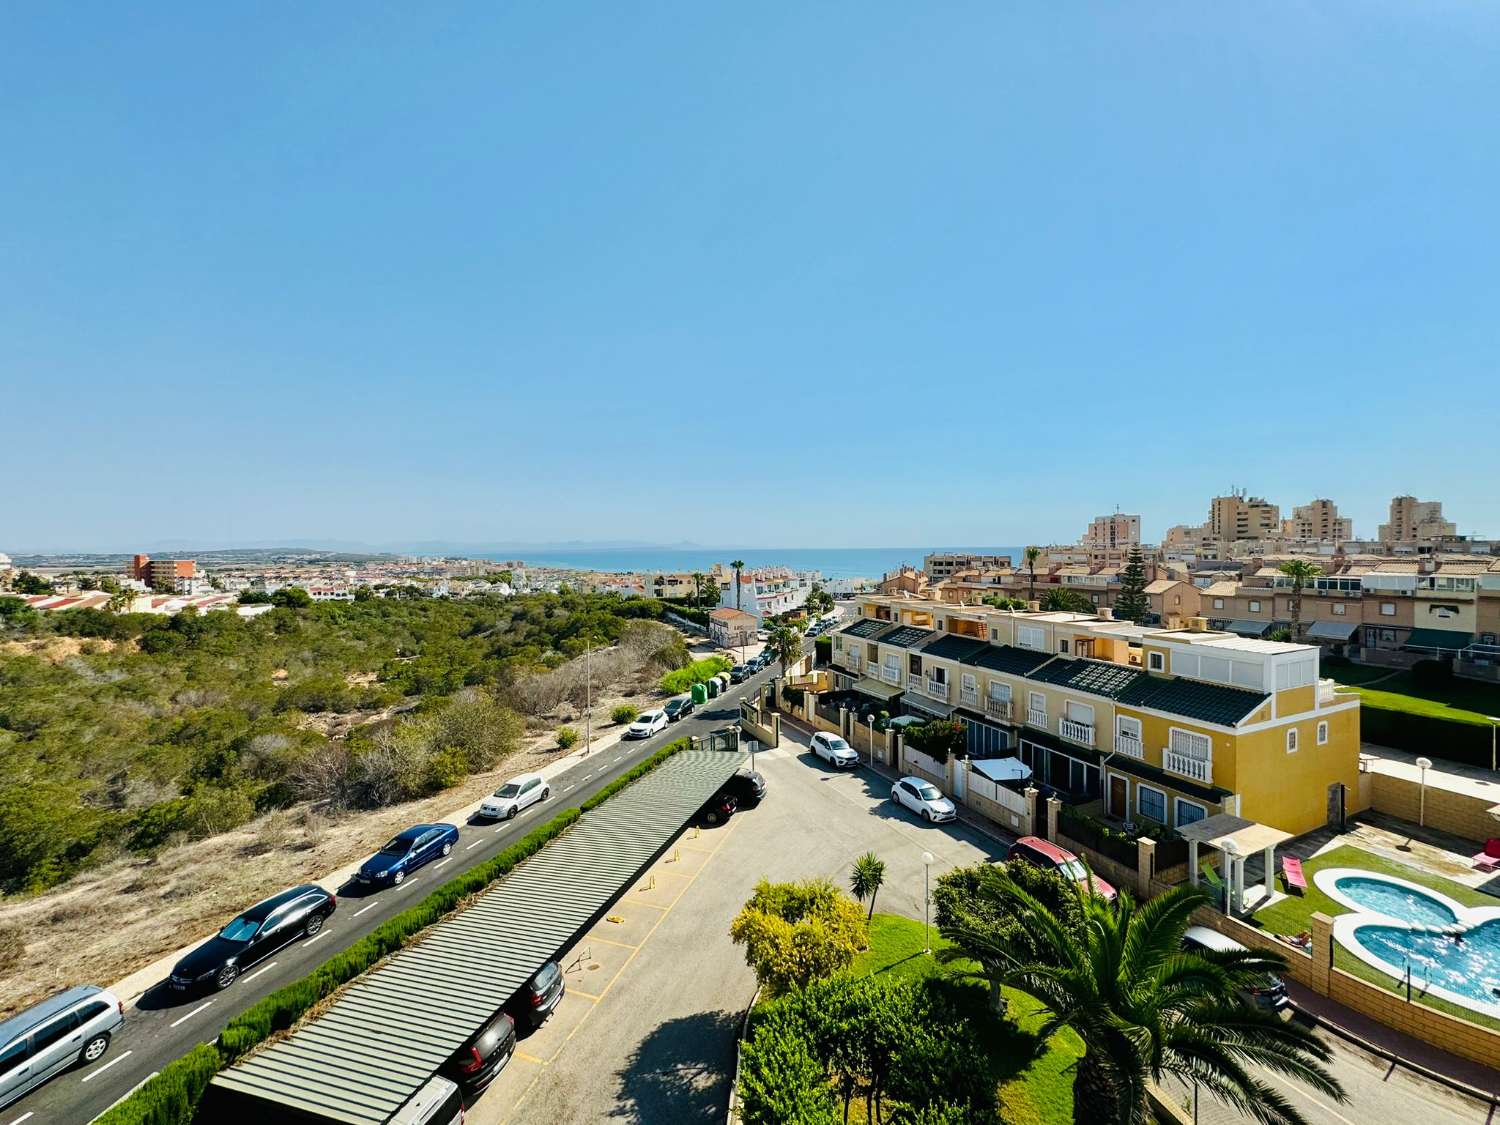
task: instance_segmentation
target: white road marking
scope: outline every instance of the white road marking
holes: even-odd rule
[[[364,913],[376,907],[379,903],[372,902],[353,914],[352,917],[356,918],[360,916]]]
[[[270,963],[243,978],[247,982],[252,980],[268,971],[276,966],[278,962],[274,961]]]
[[[591,779],[594,773],[590,773],[585,775],[581,779],[581,781],[587,781]]]
[[[20,1123],[25,1121],[34,1116],[34,1111],[30,1111],[10,1123],[10,1125],[20,1125]]]
[[[305,944],[309,946],[319,941],[331,932],[325,927],[316,935],[306,940]]]
[[[450,862],[452,857],[448,857],[435,864],[434,869],[435,870],[444,866]]]
[[[477,840],[466,846],[466,850],[471,850],[481,844],[483,840]]]
[[[134,1051],[128,1050],[116,1056],[116,1057],[109,1062],[94,1070],[82,1079],[84,1083],[91,1081],[112,1067],[131,1055]],[[209,1006],[205,1003],[204,1007]]]

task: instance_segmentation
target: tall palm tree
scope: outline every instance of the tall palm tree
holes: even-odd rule
[[[1292,620],[1291,636],[1293,641],[1301,642],[1301,608],[1302,592],[1308,581],[1323,574],[1323,569],[1315,563],[1300,559],[1290,559],[1281,563],[1278,568],[1280,573],[1292,578],[1291,610]]]
[[[700,572],[694,572],[693,576],[694,580],[694,600],[696,605],[701,608],[705,605],[705,575]]]
[[[868,898],[869,904],[867,918],[872,918],[876,895],[883,884],[885,873],[885,863],[872,852],[867,852],[856,859],[851,872],[850,889],[856,900],[862,903]]]
[[[1029,583],[1028,600],[1035,600],[1035,583],[1036,579],[1035,570],[1036,563],[1041,553],[1040,548],[1035,546],[1027,546],[1024,553],[1029,576]]]
[[[944,927],[944,934],[999,979],[1038,998],[1052,1014],[1038,1033],[1043,1039],[1067,1025],[1084,1040],[1086,1051],[1075,1073],[1075,1121],[1111,1125],[1143,1125],[1151,1119],[1146,1100],[1148,1083],[1172,1075],[1196,1084],[1238,1111],[1268,1125],[1304,1125],[1305,1119],[1283,1094],[1249,1071],[1252,1065],[1304,1082],[1336,1101],[1346,1100],[1344,1089],[1324,1067],[1332,1053],[1310,1030],[1243,1002],[1238,994],[1285,967],[1281,957],[1251,950],[1186,952],[1181,945],[1193,911],[1209,901],[1203,891],[1182,885],[1140,905],[1122,891],[1114,909],[1098,896],[1082,892],[1082,925],[1069,925],[1003,873],[996,881],[1003,908],[1030,940],[1022,944],[1009,941],[1004,926]]]
[[[741,610],[741,579],[743,570],[745,566],[744,560],[736,560],[732,561],[731,566],[735,573],[735,605],[737,610]]]
[[[783,624],[775,627],[769,635],[766,646],[780,664],[783,677],[787,674],[790,665],[800,660],[803,654],[802,636],[796,629]]]

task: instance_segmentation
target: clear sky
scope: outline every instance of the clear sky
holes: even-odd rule
[[[1442,499],[1462,530],[1500,534],[1500,5],[1465,1],[1270,4],[886,4],[31,4],[7,9],[0,59],[0,550],[285,539],[511,541],[622,539],[778,546],[1015,542],[1071,538],[1099,511],[1141,511],[1147,537],[1205,515],[1208,497],[1235,484],[1290,505],[1329,494],[1370,534],[1395,492]]]

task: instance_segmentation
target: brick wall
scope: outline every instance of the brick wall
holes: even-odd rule
[[[1487,810],[1496,803],[1494,798],[1485,798],[1447,791],[1429,784],[1426,788],[1424,821],[1427,826],[1476,842],[1476,852],[1484,840],[1500,834],[1500,826]],[[1372,806],[1376,811],[1415,823],[1419,820],[1421,789],[1420,783],[1401,777],[1372,770],[1365,775],[1371,778]]]
[[[1407,1003],[1404,992],[1390,992],[1336,968],[1331,971],[1329,995],[1335,1000],[1374,1019],[1456,1055],[1492,1067],[1500,1060],[1500,1034],[1462,1019],[1444,1014],[1417,1002]]]

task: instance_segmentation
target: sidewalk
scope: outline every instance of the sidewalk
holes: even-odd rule
[[[1296,1008],[1324,1027],[1362,1048],[1441,1083],[1494,1103],[1500,1102],[1500,1072],[1469,1060],[1460,1058],[1370,1018],[1289,979],[1286,983],[1289,996]]]

